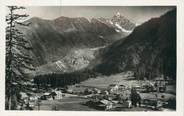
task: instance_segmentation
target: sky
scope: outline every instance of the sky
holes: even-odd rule
[[[131,21],[137,24],[140,24],[148,20],[153,17],[158,17],[163,14],[172,9],[176,7],[173,6],[28,6],[30,7],[25,7],[27,8],[25,12],[31,16],[28,18],[35,17],[39,17],[45,19],[53,19],[57,18],[61,16],[72,17],[84,17],[89,19],[94,18],[104,17],[105,18],[110,18],[116,14],[117,12],[121,12],[120,13]]]

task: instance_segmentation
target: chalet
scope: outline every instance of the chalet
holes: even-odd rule
[[[45,93],[41,96],[41,100],[52,100],[53,98],[52,99],[52,94],[47,92]]]
[[[108,90],[111,92],[109,93],[117,92],[119,88],[120,87],[116,84],[110,84],[108,88]]]
[[[121,91],[126,90],[127,87],[124,85],[119,85],[119,90]]]
[[[62,99],[62,97],[63,95],[61,91],[56,91],[52,92],[54,95],[54,99]]]
[[[101,94],[108,95],[109,95],[109,92],[106,90],[105,90],[101,92],[103,93]]]
[[[134,72],[132,71],[127,71],[125,75],[127,77],[133,77],[134,76]]]
[[[164,92],[166,89],[166,85],[167,81],[162,77],[158,77],[156,78],[155,79],[155,86],[157,89],[157,91],[162,92]]]
[[[21,97],[21,99],[28,99],[30,97],[26,94],[28,93],[22,92],[19,93]]]
[[[104,110],[111,110],[113,107],[113,103],[110,101],[103,99],[102,101],[101,99],[99,106],[104,108]]]
[[[37,99],[40,97],[37,96],[30,96],[29,99],[33,101],[39,100]]]
[[[96,88],[94,88],[93,91],[95,94],[100,94],[101,92],[101,90]]]

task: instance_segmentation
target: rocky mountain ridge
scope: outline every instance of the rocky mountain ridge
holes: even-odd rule
[[[81,17],[71,18],[62,16],[52,20],[47,20],[36,17],[34,17],[26,21],[25,22],[25,23],[29,22],[31,24],[27,27],[21,27],[23,26],[18,27],[25,35],[30,41],[31,44],[33,48],[32,52],[30,52],[31,56],[33,56],[34,64],[35,67],[38,67],[51,64],[58,62],[62,59],[68,55],[70,56],[68,57],[73,57],[70,53],[75,50],[89,48],[89,49],[101,47],[105,46],[112,43],[113,42],[125,37],[130,33],[128,32],[117,32],[115,27],[109,25],[96,18],[89,20],[87,18]],[[131,21],[130,24],[132,24]],[[75,55],[77,54],[72,54]]]

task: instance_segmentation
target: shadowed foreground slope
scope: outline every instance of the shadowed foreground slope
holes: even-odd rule
[[[152,78],[160,75],[163,74],[170,77],[175,79],[176,77],[176,9],[170,11],[164,15],[158,18],[154,18],[150,20],[135,28],[133,32],[126,38],[122,40],[119,40],[114,43],[108,47],[101,50],[99,54],[99,59],[92,65],[96,65],[95,68],[96,71],[105,74],[109,75],[107,74],[117,73],[122,71],[131,70],[135,71],[140,76],[138,77],[143,77]]]

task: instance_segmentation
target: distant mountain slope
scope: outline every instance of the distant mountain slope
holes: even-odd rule
[[[133,32],[127,37],[125,39],[116,41],[116,42],[109,46],[110,47],[105,48],[99,52],[98,59],[94,61],[91,65],[96,65],[94,69],[98,72],[100,72],[104,74],[110,74],[119,72],[127,70],[131,70],[135,71],[140,78],[145,78],[143,77],[152,78],[158,76],[162,74],[169,77],[174,78],[176,77],[176,9],[175,9],[171,11],[170,11],[164,15],[158,18],[154,18],[150,20],[135,28]]]
[[[55,73],[73,72],[73,71],[85,69],[90,63],[90,62],[96,58],[96,54],[95,56],[96,51],[97,51],[102,48],[104,47],[98,47],[96,48],[92,48],[76,49],[71,51],[64,57],[55,62],[44,64],[46,65],[42,65],[38,67],[37,68],[37,69],[35,73],[38,75],[39,74],[44,74],[56,72]]]
[[[74,49],[93,48],[102,46],[107,45],[119,39],[128,35],[128,33],[120,33],[116,32],[115,28],[104,23],[96,19],[92,19],[90,22],[88,19],[81,17],[76,18],[72,18],[64,17],[63,16],[53,20],[46,20],[34,17],[25,22],[27,22],[31,23],[29,27],[19,27],[25,34],[28,39],[30,40],[33,47],[32,55],[34,58],[34,65],[37,66],[45,65],[46,64],[56,62],[67,55],[70,51]]]

